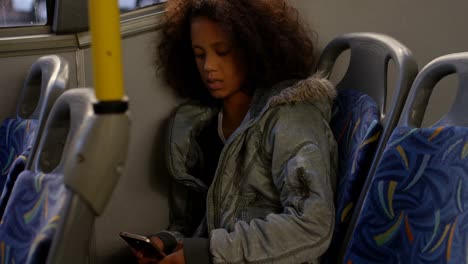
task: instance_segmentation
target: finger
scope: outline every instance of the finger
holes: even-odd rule
[[[175,252],[181,250],[179,249],[183,249],[183,243],[179,242],[176,247],[174,251]]]
[[[134,256],[138,259],[144,258],[143,257],[143,255],[141,251],[138,251],[132,248],[131,249],[131,250]]]
[[[171,260],[170,256],[172,255],[168,255],[168,256],[159,261],[158,264],[168,264],[172,263]]]
[[[162,240],[158,237],[157,236],[153,236],[149,238],[153,246],[154,246],[158,248],[162,251],[164,251],[164,244]]]
[[[143,258],[139,260],[139,264],[158,264],[160,263],[157,259],[149,258]]]

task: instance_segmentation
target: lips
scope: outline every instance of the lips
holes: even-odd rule
[[[209,89],[214,90],[222,89],[223,87],[223,82],[220,80],[209,80],[211,79],[207,80],[207,85]]]

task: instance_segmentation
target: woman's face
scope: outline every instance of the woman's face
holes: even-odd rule
[[[245,81],[246,77],[246,70],[240,52],[234,46],[228,34],[215,22],[206,17],[197,17],[192,20],[191,27],[191,35],[192,47],[198,70],[205,85],[212,96],[217,99],[225,100],[244,93],[241,88]]]

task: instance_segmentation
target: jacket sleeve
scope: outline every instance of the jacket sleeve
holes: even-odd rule
[[[150,236],[156,236],[162,240],[165,248],[165,253],[169,254],[175,249],[177,245],[187,234],[187,228],[185,224],[186,220],[185,213],[186,203],[188,199],[188,192],[185,187],[173,182],[171,185],[170,200],[170,218],[169,220],[170,224],[166,230],[151,234]]]
[[[181,148],[189,150],[189,154],[184,154],[193,158],[186,164],[180,165],[183,159],[179,158],[176,163],[173,156],[182,155],[181,153],[174,154],[174,149],[180,149],[169,144],[180,144],[182,138],[187,141],[187,136],[178,134],[187,131],[181,131],[177,124],[184,123],[184,120],[176,122],[177,115],[175,113],[169,121],[168,129],[166,133],[166,138],[168,145],[165,150],[166,164],[168,171],[171,175],[170,208],[170,223],[167,229],[153,234],[150,236],[157,236],[163,241],[165,248],[165,253],[170,254],[177,245],[178,242],[182,241],[184,237],[192,236],[196,230],[201,219],[198,219],[206,198],[204,192],[200,190],[195,190],[175,180],[177,174],[184,174],[189,175],[195,179],[195,175],[200,174],[201,170],[198,166],[199,164],[199,158],[202,154],[198,146],[194,141],[192,144],[187,144],[186,148]],[[189,164],[191,166],[181,166]]]
[[[210,247],[213,263],[318,263],[318,259],[328,248],[333,233],[334,217],[333,185],[335,174],[335,150],[336,144],[328,126],[328,122],[313,104],[298,104],[276,107],[274,116],[266,127],[264,143],[265,152],[271,156],[271,167],[274,184],[278,191],[283,208],[282,214],[270,214],[264,219],[254,219],[249,222],[237,221],[231,233],[224,229],[214,229],[210,235]]]

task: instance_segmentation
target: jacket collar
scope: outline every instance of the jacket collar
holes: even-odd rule
[[[270,89],[260,89],[255,92],[250,111],[251,119],[259,115],[265,107],[272,107],[284,104],[291,104],[303,102],[310,102],[318,104],[321,111],[325,118],[329,120],[330,111],[334,99],[336,95],[336,89],[330,81],[323,77],[323,74],[318,73],[306,79],[300,80],[292,80],[284,81],[274,86]]]

